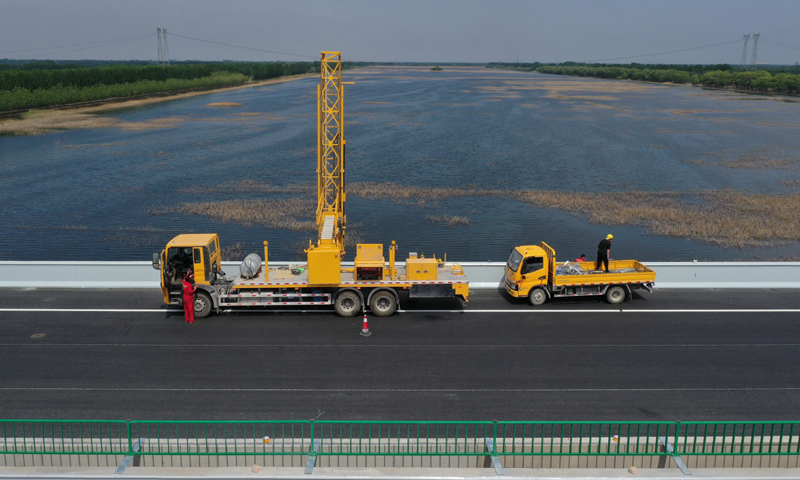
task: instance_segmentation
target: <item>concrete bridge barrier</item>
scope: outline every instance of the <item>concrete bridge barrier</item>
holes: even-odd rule
[[[77,261],[0,261],[0,288],[159,288],[159,275],[149,262]],[[656,288],[800,288],[800,262],[642,262],[656,271]],[[505,264],[500,262],[462,262],[472,289],[489,289],[502,288],[502,278]],[[231,274],[238,271],[239,262],[223,262],[223,269]],[[279,262],[271,261],[269,265],[299,265],[303,262]]]

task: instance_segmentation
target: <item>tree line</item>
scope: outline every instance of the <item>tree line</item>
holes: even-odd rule
[[[624,79],[664,83],[689,84],[720,88],[731,87],[742,90],[793,94],[800,93],[800,70],[795,67],[775,67],[749,71],[738,70],[726,64],[711,66],[639,65],[635,63],[631,66],[570,64],[553,65],[517,64],[497,64],[488,64],[487,67],[506,68],[552,74],[613,79]]]
[[[65,68],[52,61],[39,61],[31,63],[12,64],[10,69],[0,70],[0,111],[18,110],[122,97],[127,97],[198,88],[209,88],[242,84],[250,80],[262,80],[284,76],[319,72],[319,62],[297,62],[287,63],[265,62],[241,62],[187,63],[166,66],[118,64],[73,68]],[[360,67],[362,63],[344,62],[342,68]]]
[[[122,83],[133,83],[147,80],[162,81],[169,79],[191,79],[207,77],[216,72],[224,72],[237,73],[248,76],[251,80],[260,80],[289,75],[293,75],[319,71],[318,62],[274,63],[235,63],[231,62],[164,66],[143,66],[121,65],[94,67],[87,68],[11,70],[0,71],[0,91],[13,89],[19,87],[30,90],[52,88],[57,86],[81,88],[98,85],[110,85]]]
[[[146,80],[108,85],[102,84],[84,87],[64,86],[60,85],[50,88],[42,88],[30,90],[20,87],[9,90],[0,91],[0,111],[9,111],[101,100],[112,98],[121,98],[175,91],[205,88],[240,85],[248,81],[248,77],[239,73],[215,72],[208,76],[191,79],[170,78],[162,81],[156,80]]]

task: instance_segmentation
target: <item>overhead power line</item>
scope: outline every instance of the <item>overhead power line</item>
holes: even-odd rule
[[[588,60],[582,63],[592,63],[612,61],[631,59],[655,56],[690,51],[720,46],[740,42],[740,39],[714,44],[694,47],[683,49],[648,54],[604,59],[592,60]]]
[[[291,56],[297,56],[301,57],[317,59],[317,56],[313,56],[294,53],[281,52],[262,49],[231,44],[220,42],[211,41],[177,34],[173,33],[168,33],[169,36],[178,37],[202,42],[207,43],[230,47],[262,52]]]
[[[760,42],[765,43],[766,43],[770,45],[773,45],[788,49],[795,49],[800,50],[800,46],[794,45],[789,44],[778,41],[772,40],[763,40]]]
[[[149,36],[149,34],[139,34],[141,35],[136,35],[114,39],[104,40],[68,45],[63,45],[52,47],[46,47],[2,52],[0,52],[0,55],[15,53],[33,52],[40,51],[53,50],[101,44],[101,46],[105,46],[120,43],[124,43]]]

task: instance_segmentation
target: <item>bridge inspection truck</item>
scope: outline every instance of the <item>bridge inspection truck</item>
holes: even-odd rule
[[[424,258],[410,252],[404,266],[396,264],[397,244],[393,240],[388,249],[388,266],[383,244],[358,244],[353,267],[343,268],[342,260],[345,253],[344,238],[347,218],[344,211],[345,199],[345,141],[343,133],[343,83],[341,79],[341,52],[321,52],[321,81],[317,91],[317,201],[316,221],[318,234],[316,244],[310,243],[307,253],[307,263],[297,268],[269,267],[268,242],[264,241],[264,261],[255,253],[249,254],[241,264],[239,275],[229,278],[221,269],[220,241],[217,234],[181,234],[172,239],[161,252],[153,254],[153,268],[160,271],[162,292],[165,304],[182,305],[181,284],[186,272],[193,271],[196,290],[194,304],[195,316],[202,318],[222,308],[241,307],[265,307],[333,305],[338,314],[346,317],[356,315],[368,307],[375,316],[389,316],[397,311],[400,300],[399,292],[407,290],[409,298],[457,297],[466,302],[469,296],[469,283],[462,266],[435,258]]]
[[[538,306],[553,298],[588,296],[604,296],[610,304],[618,304],[631,297],[632,290],[643,289],[651,292],[655,282],[655,271],[635,260],[609,260],[609,273],[593,269],[594,263],[582,262],[571,262],[557,263],[554,249],[544,242],[539,245],[518,246],[511,251],[505,268],[504,283],[505,289],[512,297],[527,298],[533,306]]]

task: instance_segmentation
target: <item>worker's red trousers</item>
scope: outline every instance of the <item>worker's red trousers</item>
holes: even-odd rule
[[[184,293],[183,297],[183,301],[185,317],[185,321],[189,323],[194,323],[194,295],[190,293],[191,294]]]

